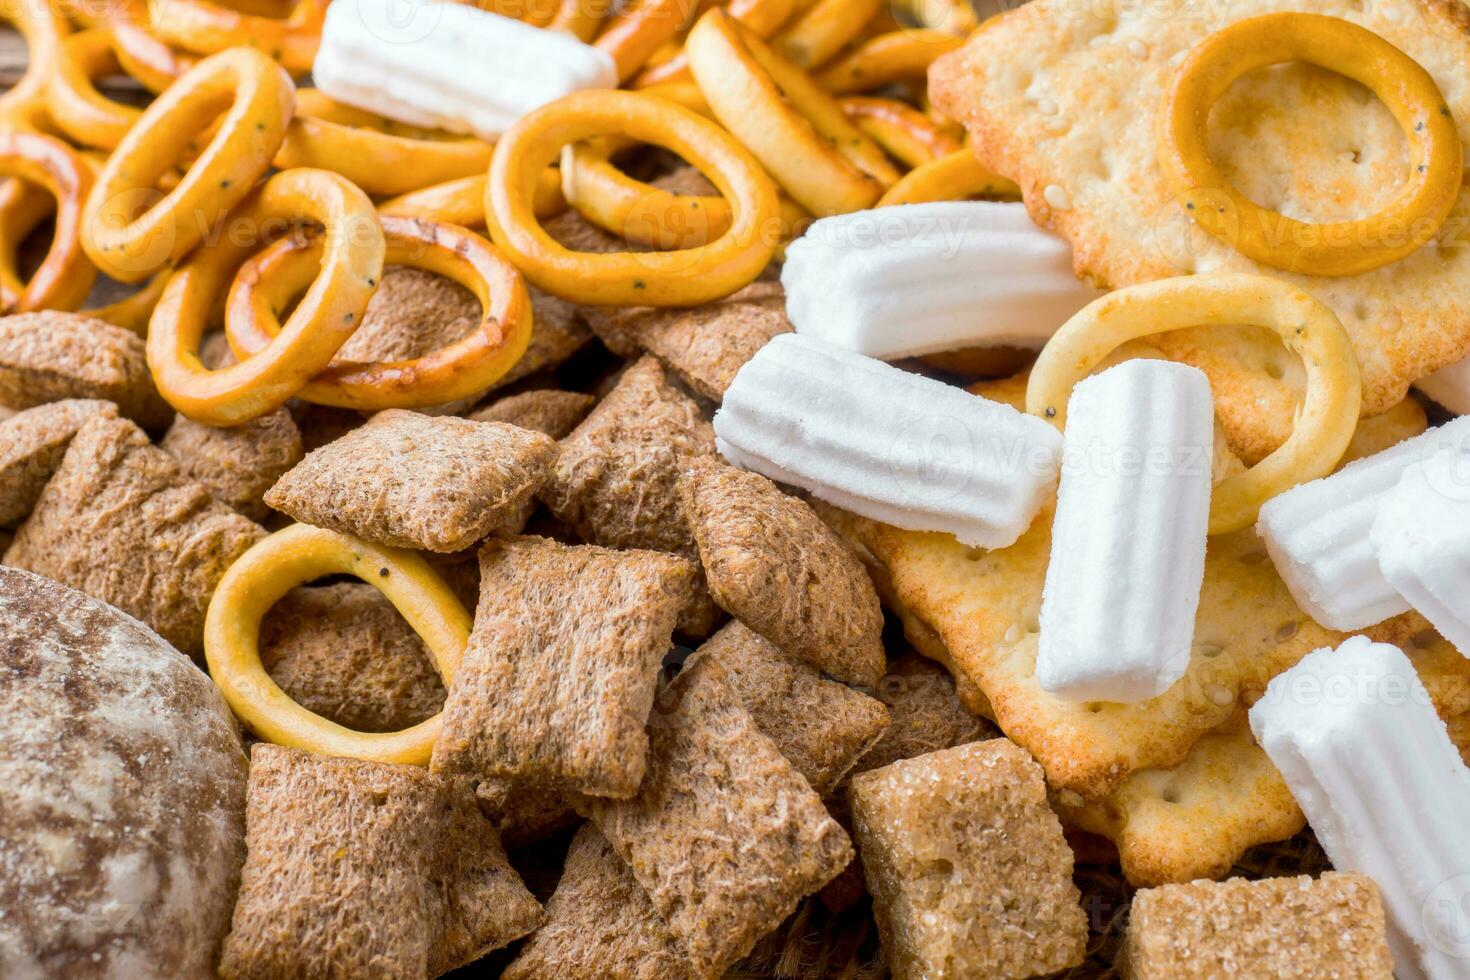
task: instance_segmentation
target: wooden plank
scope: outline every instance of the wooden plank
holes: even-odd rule
[[[28,55],[26,45],[22,37],[12,28],[7,25],[0,29],[0,85],[7,88],[15,84],[24,72],[28,61]]]

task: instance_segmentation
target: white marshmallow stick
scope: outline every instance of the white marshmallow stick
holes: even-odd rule
[[[1398,484],[1384,495],[1371,531],[1371,539],[1382,573],[1393,588],[1463,654],[1470,657],[1470,454],[1445,450],[1408,469]]]
[[[1000,346],[1040,347],[1071,316],[1100,294],[1074,277],[1069,243],[1032,223],[1022,204],[994,202],[941,202],[887,207],[819,219],[788,247],[781,277],[787,296],[787,314],[798,332],[859,353],[885,360],[975,347]]]
[[[1470,444],[1470,418],[1463,417],[1352,464],[1327,477],[1297,486],[1265,503],[1256,526],[1279,573],[1301,608],[1323,625],[1343,632],[1360,629],[1408,611],[1411,606],[1383,575],[1369,537],[1383,495],[1397,484],[1407,469],[1446,446]]]
[[[1204,568],[1210,501],[1214,434],[1213,404],[1208,379],[1196,368],[1164,361],[1139,359],[1126,362],[1078,383],[1069,400],[1059,493],[1041,610],[1037,678],[1043,689],[1068,699],[1134,702],[1160,695],[1183,675],[1188,665]]]
[[[778,335],[740,369],[713,421],[719,450],[732,463],[811,492],[814,496],[863,516],[905,529],[948,532],[967,544],[991,548],[1010,546],[1026,530],[1056,486],[1061,437],[1051,425],[1010,407],[802,335]]]
[[[1364,873],[1377,882],[1385,905],[1398,980],[1465,978],[1470,975],[1470,776],[1412,665],[1398,648],[1355,635],[1334,650],[1321,648],[1270,682],[1263,698],[1250,709],[1250,724],[1258,742],[1278,767],[1336,870]]]
[[[617,74],[611,56],[565,33],[545,30],[461,3],[414,0],[335,0],[328,9],[313,75],[317,87],[334,99],[401,122],[496,140],[524,114],[579,90],[617,87]]]

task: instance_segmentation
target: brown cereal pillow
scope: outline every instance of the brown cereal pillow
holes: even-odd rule
[[[385,410],[374,415],[370,422],[313,452],[278,480],[266,495],[266,503],[300,521],[388,545],[447,553],[467,549],[516,512],[544,481],[557,454],[556,443],[547,436],[501,423],[482,423],[454,417],[434,417],[403,410]]]
[[[115,402],[123,415],[148,428],[162,428],[171,420],[172,410],[158,394],[147,365],[144,341],[135,333],[83,314],[48,311],[0,317],[0,403],[17,410],[67,398],[94,399]]]
[[[271,513],[262,498],[277,479],[303,458],[302,437],[288,411],[279,409],[235,427],[222,428],[205,425],[179,414],[160,442],[160,447],[175,457],[184,474],[207,488],[220,500],[255,521],[264,522]]]
[[[711,456],[692,460],[678,486],[680,501],[693,529],[713,597],[726,610],[788,654],[796,655],[836,679],[875,686],[883,674],[882,609],[869,576],[854,552],[826,526],[807,503],[783,493],[765,477],[725,465]]]
[[[95,416],[117,417],[117,407],[111,402],[80,399],[68,399],[37,406],[20,412],[0,422],[0,525],[15,525],[30,513],[49,479],[61,462],[67,447],[76,433],[87,420]]]

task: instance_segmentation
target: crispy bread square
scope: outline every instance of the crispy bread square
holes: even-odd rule
[[[1371,879],[1359,874],[1326,872],[1317,880],[1304,875],[1252,881],[1236,878],[1221,882],[1204,881],[1143,889],[1132,900],[1125,955],[1133,980],[1203,980],[1225,976],[1271,977],[1277,980],[1309,980],[1329,976],[1392,980],[1393,966],[1387,942],[1385,913],[1379,891]]]
[[[888,963],[896,978],[1032,977],[1081,964],[1088,930],[1077,887],[1072,883],[1073,859],[1057,819],[1048,806],[1043,772],[1024,750],[1007,739],[997,738],[927,754],[855,776],[849,788],[854,827]]]

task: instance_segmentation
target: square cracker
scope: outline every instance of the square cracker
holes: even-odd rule
[[[470,547],[517,513],[547,478],[558,453],[555,442],[543,434],[505,424],[434,416],[393,408],[377,413],[364,425],[314,451],[283,475],[266,494],[265,503],[301,521],[392,546],[450,553]]]
[[[663,655],[668,651],[675,622],[693,589],[694,567],[676,556],[648,551],[617,551],[591,546],[568,546],[535,536],[490,541],[480,551],[481,591],[471,637],[445,703],[442,732],[433,751],[433,770],[623,798],[633,795],[643,777],[648,740],[645,730]]]
[[[546,905],[547,922],[528,939],[517,958],[503,971],[502,980],[605,980],[688,980],[693,967],[623,860],[594,826],[585,823],[574,837],[556,890]]]
[[[874,903],[874,913],[890,968],[897,978],[1029,977],[1077,966],[1083,960],[1088,930],[1073,876],[1073,858],[1057,819],[1048,806],[1042,771],[1023,749],[1006,739],[998,738],[931,753],[855,776],[849,791],[855,834]]]
[[[691,658],[714,657],[726,668],[726,677],[759,728],[820,794],[827,794],[876,743],[889,727],[889,714],[881,701],[825,677],[801,659],[782,651],[738,621],[732,621],[703,644]]]
[[[152,445],[145,433],[127,419],[96,414],[81,427],[4,556],[4,564],[41,574],[116,606],[146,623],[183,653],[196,657],[203,653],[204,618],[214,589],[234,560],[266,534],[262,528],[214,498],[206,488],[185,478],[172,456]]]
[[[1105,289],[1197,272],[1250,271],[1289,280],[1328,303],[1352,336],[1362,369],[1365,414],[1380,413],[1403,398],[1411,381],[1470,353],[1470,313],[1462,299],[1470,280],[1470,195],[1464,188],[1437,241],[1394,263],[1359,275],[1333,278],[1293,275],[1249,260],[1191,225],[1180,200],[1168,194],[1155,154],[1161,105],[1181,58],[1207,36],[1238,20],[1284,10],[1319,13],[1351,21],[1379,34],[1425,67],[1438,84],[1464,136],[1470,136],[1470,11],[1452,0],[1383,0],[1369,5],[1343,0],[1237,0],[1225,4],[1184,0],[1153,2],[1037,0],[986,22],[965,47],[935,61],[929,72],[929,91],[939,111],[966,124],[984,165],[1017,181],[1032,218],[1070,239],[1077,274]],[[1245,196],[1300,220],[1319,222],[1352,219],[1381,209],[1395,196],[1409,165],[1405,141],[1388,109],[1355,83],[1326,70],[1295,64],[1253,74],[1232,87],[1211,112],[1211,156]],[[1240,372],[1222,358],[1208,365],[1217,398],[1239,386]],[[1176,340],[1165,335],[1156,342],[1170,353]]]
[[[845,832],[831,819],[816,793],[755,724],[723,676],[724,669],[715,658],[701,658],[662,691],[651,725],[648,771],[636,797],[623,801],[583,798],[577,802],[625,862],[689,957],[692,976],[715,977],[751,950],[758,939],[778,926],[805,896],[817,891],[844,868],[854,853]]]
[[[322,756],[262,742],[253,747],[246,807],[246,858],[231,931],[224,942],[219,973],[228,980],[252,978],[393,976],[406,978],[438,976],[532,931],[544,915],[507,861],[498,840],[480,816],[468,787],[417,768]]]
[[[1391,980],[1393,973],[1382,900],[1374,881],[1361,874],[1327,872],[1315,880],[1306,875],[1253,881],[1237,878],[1222,882],[1195,882],[1142,890],[1133,897],[1124,954],[1132,980],[1203,980],[1225,976],[1271,977],[1275,980],[1312,980],[1319,977],[1352,977],[1364,980]]]

